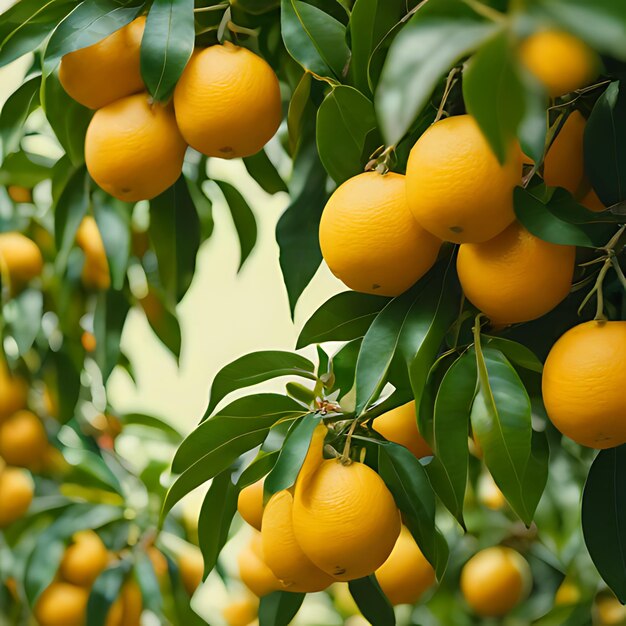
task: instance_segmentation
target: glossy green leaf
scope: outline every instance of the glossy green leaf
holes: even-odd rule
[[[594,563],[603,579],[623,604],[626,600],[626,444],[612,449],[601,450],[591,466],[584,490],[582,505],[582,524],[585,542]]]
[[[317,144],[320,160],[331,177],[339,184],[363,171],[369,155],[363,153],[372,151],[381,141],[372,142],[367,139],[377,126],[373,103],[353,87],[340,85],[330,91],[318,109],[316,126]],[[368,143],[372,149],[365,150]]]
[[[65,423],[74,417],[75,408],[79,397],[81,387],[80,374],[80,370],[69,355],[66,349],[61,349],[60,351],[50,354],[51,365],[54,372],[59,401],[58,414],[58,419],[61,424]]]
[[[467,5],[456,0],[431,0],[409,20],[391,44],[376,93],[375,104],[384,138],[388,145],[396,145],[408,131],[418,114],[426,105],[440,79],[465,56],[477,49],[485,41],[494,34],[499,27],[492,22],[484,21]]]
[[[180,432],[171,425],[162,419],[154,416],[141,413],[127,413],[118,416],[121,422],[127,430],[136,426],[143,430],[148,429],[158,431],[163,434],[166,440],[173,444],[179,444],[183,438]]]
[[[210,415],[221,400],[233,391],[257,384],[281,376],[297,376],[315,380],[313,363],[304,357],[290,352],[280,351],[260,351],[245,355],[223,367],[216,375],[211,387],[209,404],[204,416]]]
[[[617,81],[612,82],[596,103],[585,127],[584,144],[585,171],[589,178],[593,187],[601,201],[607,206],[626,200],[626,147],[622,138],[626,135],[626,86]]]
[[[361,338],[347,342],[332,358],[332,368],[334,379],[333,390],[340,390],[340,399],[353,389],[356,371],[356,365],[361,344]]]
[[[261,598],[259,609],[259,626],[288,626],[299,610],[305,597],[305,593],[299,593],[280,591],[276,591]]]
[[[493,348],[475,345],[479,382],[479,390],[471,410],[471,422],[474,435],[483,450],[484,461],[498,486],[518,516],[528,525],[532,522],[534,513],[546,483],[548,454],[547,443],[538,433],[533,435],[531,420],[531,403],[522,382],[512,366],[501,352]]]
[[[35,76],[22,84],[4,103],[0,112],[0,139],[2,143],[2,157],[19,149],[21,139],[24,132],[24,125],[28,117],[39,105],[39,91],[41,83],[41,76]]]
[[[101,40],[132,21],[137,15],[142,6],[139,0],[87,0],[82,2],[58,25],[46,46],[44,64],[47,72],[55,66],[64,54],[89,46]]]
[[[427,472],[437,494],[445,505],[464,528],[463,506],[468,475],[468,437],[471,407],[475,396],[477,384],[476,358],[473,352],[468,351],[456,360],[444,376],[435,399],[433,427],[435,456],[427,467]]]
[[[148,296],[141,301],[141,305],[144,310],[147,321],[157,337],[178,361],[180,357],[182,342],[181,328],[174,308],[165,298],[163,293],[159,290],[151,286]]]
[[[300,0],[281,0],[281,30],[284,43],[288,52],[304,69],[322,77],[332,77],[340,79],[347,66],[349,51],[345,39],[346,29],[342,23],[318,7]]]
[[[102,373],[103,379],[106,382],[114,368],[120,360],[120,347],[122,334],[126,318],[130,308],[130,304],[124,292],[109,290],[98,294],[94,318],[94,333],[96,340],[95,358]]]
[[[142,597],[144,609],[154,613],[162,622],[164,621],[163,610],[163,597],[161,592],[159,580],[153,564],[150,558],[146,552],[142,550],[136,550],[135,555],[134,574],[140,589]]]
[[[321,421],[321,414],[309,414],[294,424],[288,433],[277,460],[264,482],[264,493],[267,498],[280,491],[289,488],[294,485],[307,453],[314,430]]]
[[[518,75],[516,53],[509,32],[501,32],[484,44],[468,63],[463,75],[463,95],[467,110],[476,120],[501,164],[505,162],[524,114],[524,88]]]
[[[539,373],[543,372],[543,365],[536,355],[527,347],[520,343],[502,337],[482,335],[481,341],[485,345],[496,349],[503,353],[509,361],[526,369]]]
[[[51,169],[54,164],[52,161],[39,155],[30,154],[23,151],[19,151],[6,156],[0,169],[0,184],[5,186],[16,185],[31,188],[40,182],[49,178]]]
[[[304,325],[299,335],[296,347],[298,349],[314,343],[322,343],[328,341],[348,341],[364,336],[375,318],[385,305],[389,303],[390,299],[385,297],[351,291],[346,291],[333,296],[317,309]]]
[[[261,150],[257,154],[242,158],[248,172],[265,192],[272,194],[287,191],[287,187],[265,150]]]
[[[350,581],[348,584],[350,592],[361,613],[369,623],[384,626],[395,626],[396,622],[394,611],[392,606],[377,582],[375,575],[370,576]]]
[[[311,90],[312,76],[310,72],[304,72],[298,84],[294,90],[288,108],[287,122],[290,156],[295,157],[302,139],[302,131],[307,119],[314,118],[314,113],[313,106],[310,100]]]
[[[196,258],[200,243],[200,225],[198,216],[185,179],[181,176],[175,184],[150,202],[150,222],[149,233],[158,262],[161,283],[171,303],[179,302],[188,290],[194,275],[196,264]]]
[[[237,481],[237,487],[241,489],[256,482],[268,474],[276,462],[280,453],[280,449],[269,453],[261,451],[255,460],[242,472]]]
[[[537,163],[543,162],[547,133],[546,97],[545,88],[536,77],[523,66],[518,66],[519,78],[523,87],[524,109],[524,114],[518,128],[517,135],[523,152]]]
[[[43,293],[36,289],[25,289],[7,302],[3,309],[3,315],[9,331],[18,346],[18,353],[21,357],[28,352],[32,346],[40,329],[43,310]]]
[[[108,568],[98,576],[90,592],[86,613],[86,620],[89,625],[98,626],[105,626],[107,620],[107,616],[111,606],[119,596],[121,588],[130,566],[129,561],[121,561],[116,564]]]
[[[156,101],[164,101],[169,98],[193,51],[195,38],[194,21],[194,0],[154,0],[147,17],[145,31],[141,44],[140,56],[142,77],[149,92]]]

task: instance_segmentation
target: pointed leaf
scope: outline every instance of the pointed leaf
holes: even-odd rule
[[[299,593],[280,591],[276,591],[261,598],[259,609],[259,626],[288,626],[299,610],[305,597],[305,593]]]
[[[91,590],[87,606],[86,615],[86,620],[89,625],[98,626],[105,626],[110,608],[115,601],[119,597],[121,588],[124,580],[130,568],[130,563],[127,561],[120,561],[119,563],[108,568],[98,576]]]
[[[396,622],[394,611],[392,606],[379,585],[374,574],[370,576],[354,580],[348,582],[350,592],[354,600],[362,614],[370,623],[379,626],[395,626]]]
[[[0,138],[2,142],[2,158],[18,149],[24,132],[24,125],[28,117],[39,105],[39,91],[41,83],[41,76],[37,75],[23,83],[4,103],[0,112]]]
[[[280,192],[287,192],[288,188],[264,149],[255,154],[242,159],[248,172],[266,193],[273,194]]]

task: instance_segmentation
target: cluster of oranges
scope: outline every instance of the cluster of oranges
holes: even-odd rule
[[[258,152],[276,132],[281,120],[281,96],[278,80],[272,69],[263,59],[246,49],[227,42],[194,52],[176,86],[173,101],[166,104],[154,102],[146,92],[140,69],[140,50],[146,19],[142,16],[97,43],[65,55],[60,64],[59,79],[68,94],[78,102],[96,111],[87,130],[85,145],[85,157],[88,171],[99,186],[116,198],[131,202],[153,198],[171,186],[181,174],[184,156],[188,145],[207,156],[228,158],[248,156]]]

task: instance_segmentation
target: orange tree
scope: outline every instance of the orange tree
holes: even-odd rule
[[[343,612],[339,582],[346,582],[359,610],[371,623],[504,623],[569,624],[616,623],[605,608],[611,593],[626,602],[624,483],[626,428],[625,217],[625,7],[615,0],[245,0],[18,1],[0,17],[0,64],[31,54],[31,66],[0,114],[2,203],[3,367],[0,438],[3,608],[20,616],[33,609],[40,623],[89,623],[137,623],[136,600],[166,622],[198,621],[180,592],[183,569],[165,538],[192,539],[170,512],[186,494],[211,480],[199,518],[198,538],[206,575],[218,566],[237,511],[256,532],[239,557],[239,577],[260,598],[259,621],[264,626],[290,623],[308,593],[327,589]],[[197,249],[213,232],[211,197],[220,192],[230,209],[245,262],[256,241],[256,221],[239,190],[227,182],[208,178],[207,158],[240,158],[262,189],[291,197],[275,231],[291,311],[322,260],[349,289],[321,305],[302,329],[295,349],[317,345],[315,361],[296,352],[266,351],[244,355],[217,373],[201,424],[178,446],[166,495],[158,480],[166,464],[152,460],[137,468],[114,451],[119,426],[141,428],[177,444],[181,436],[152,415],[113,416],[102,389],[114,367],[131,367],[118,342],[129,309],[140,305],[156,335],[177,356],[182,342],[175,310],[193,280]],[[63,563],[84,544],[88,555],[105,553],[101,567],[75,581]],[[246,388],[287,375],[285,393],[240,393]],[[33,135],[54,142],[53,158],[34,149]],[[58,621],[51,607],[67,603],[77,612]],[[276,171],[286,160],[292,165],[287,182]],[[28,476],[13,466],[25,466],[35,477],[35,500]],[[96,527],[99,538],[75,533]],[[157,583],[169,571],[168,591]],[[391,605],[414,604],[407,614]]]

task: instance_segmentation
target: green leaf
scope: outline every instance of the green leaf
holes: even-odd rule
[[[142,39],[140,56],[142,77],[149,92],[156,101],[164,101],[169,98],[193,51],[195,38],[194,23],[194,0],[154,0],[146,20],[145,34]]]
[[[352,87],[340,85],[334,88],[325,98],[318,110],[316,128],[319,157],[329,175],[339,184],[362,172],[368,155],[381,141],[368,141],[369,134],[377,128],[373,103]],[[365,149],[367,144],[371,147],[370,151]]]
[[[56,28],[46,47],[44,59],[44,67],[47,74],[58,63],[62,56],[68,53],[91,45],[101,40],[132,21],[137,15],[141,8],[141,2],[137,0],[85,0],[78,5]]]
[[[135,562],[134,573],[141,591],[143,602],[143,607],[147,610],[153,613],[163,621],[165,621],[162,614],[163,606],[163,599],[158,578],[150,558],[144,550],[135,550]]]
[[[390,299],[386,297],[350,291],[346,291],[333,296],[317,309],[304,325],[298,338],[296,348],[299,349],[314,343],[322,343],[328,341],[349,341],[364,336],[375,318],[385,305],[389,303]]]
[[[418,114],[426,105],[441,77],[465,56],[472,52],[496,32],[499,26],[481,19],[467,5],[456,0],[430,0],[409,20],[391,44],[376,93],[375,103],[385,142],[389,145],[396,145],[408,131]]]
[[[29,154],[23,151],[20,151],[6,156],[0,169],[0,185],[6,186],[13,185],[17,185],[32,188],[41,181],[49,179],[51,169],[54,164],[48,159],[39,155]]]
[[[29,115],[40,105],[39,98],[39,91],[41,83],[41,76],[37,75],[23,83],[5,102],[0,112],[0,139],[2,143],[2,157],[18,150],[24,131],[24,125]]]
[[[74,413],[81,389],[80,371],[68,353],[67,348],[63,348],[57,352],[50,353],[51,364],[54,371],[59,400],[58,415],[58,420],[62,425],[74,417]]]
[[[85,167],[80,167],[73,173],[55,205],[53,210],[55,219],[54,226],[57,255],[55,262],[57,273],[63,275],[70,251],[73,247],[77,230],[89,207],[89,181]]]
[[[468,438],[470,413],[477,385],[476,359],[474,353],[468,351],[456,360],[444,376],[435,399],[433,427],[435,456],[427,467],[428,475],[438,496],[464,528],[463,507],[467,481],[469,456],[468,449]]]
[[[340,399],[353,389],[356,371],[356,365],[361,344],[361,338],[350,341],[337,352],[332,358],[332,369],[334,377],[334,381],[333,390],[340,390]]]
[[[626,444],[612,449],[601,450],[591,466],[584,490],[582,505],[582,524],[585,542],[593,561],[601,576],[622,603],[626,602],[626,490],[624,482],[626,478]]]
[[[471,410],[471,421],[474,435],[483,451],[485,463],[496,483],[516,513],[529,526],[546,483],[548,454],[547,446],[539,434],[533,435],[531,420],[531,403],[522,382],[512,366],[500,351],[490,347],[482,348],[478,343],[475,347],[479,379],[479,390]]]
[[[175,308],[166,301],[162,292],[150,286],[148,296],[141,301],[141,305],[151,328],[163,344],[172,354],[178,362],[180,356],[182,340],[180,325],[177,318]]]
[[[537,4],[541,6],[557,24],[561,25],[567,30],[587,41],[593,48],[622,60],[626,60],[626,7],[623,3],[612,0],[594,0],[591,4],[586,0],[537,0]]]
[[[86,616],[87,624],[95,626],[105,626],[109,610],[111,606],[119,596],[123,582],[130,568],[130,563],[127,561],[119,561],[118,563],[106,569],[96,580],[91,590],[87,606]]]
[[[467,110],[476,120],[501,164],[504,163],[524,114],[524,88],[518,75],[516,53],[509,32],[501,32],[484,44],[470,60],[463,74],[463,95]]]
[[[622,138],[626,135],[626,87],[620,82],[612,82],[596,103],[585,127],[584,144],[585,171],[589,177],[593,188],[602,202],[608,207],[626,199],[626,147]]]
[[[178,430],[162,419],[158,418],[154,416],[141,413],[129,413],[118,416],[125,428],[134,427],[139,427],[143,429],[149,429],[158,431],[164,435],[167,441],[176,445],[182,441],[182,436]]]
[[[180,302],[190,286],[196,268],[196,258],[200,243],[200,225],[198,216],[185,179],[181,176],[175,184],[150,202],[150,221],[149,234],[157,257],[161,282],[171,303]]]
[[[73,165],[78,166],[84,163],[84,145],[87,128],[93,116],[93,112],[72,99],[65,91],[60,82],[56,73],[51,73],[42,84],[41,97],[41,103],[44,109],[47,119],[59,142],[69,157]]]
[[[281,451],[277,450],[276,451],[268,453],[261,451],[255,460],[242,472],[237,481],[237,486],[239,490],[256,482],[268,474],[276,462]]]
[[[543,372],[543,365],[536,355],[528,348],[522,344],[505,338],[485,335],[481,335],[482,344],[498,350],[504,354],[509,361],[526,369],[539,373]]]
[[[26,289],[7,302],[3,309],[4,318],[10,333],[17,345],[19,357],[25,355],[32,346],[40,329],[43,310],[43,293],[36,289]]]
[[[27,53],[36,50],[45,40],[58,23],[75,7],[75,2],[71,0],[20,0],[3,13],[0,23],[0,68]]]
[[[102,193],[95,193],[92,197],[92,209],[104,244],[111,277],[112,289],[121,290],[125,282],[131,245],[130,224],[131,211],[129,205]]]
[[[281,376],[299,376],[312,380],[316,380],[313,363],[300,355],[283,351],[260,351],[245,355],[223,367],[216,375],[212,384],[210,394],[210,401],[204,416],[210,415],[221,400],[233,391],[257,384]]]
[[[255,246],[257,239],[257,226],[254,214],[244,197],[234,186],[227,182],[213,179],[219,187],[228,205],[239,240],[240,248],[240,259],[238,270],[239,272]]]
[[[354,580],[348,582],[349,589],[352,596],[363,616],[369,622],[378,626],[395,626],[396,622],[394,611],[392,606],[379,585],[374,574],[370,576]]]
[[[515,213],[518,219],[526,229],[534,235],[548,242],[565,245],[574,245],[591,248],[596,248],[605,245],[610,235],[610,231],[605,224],[596,223],[576,224],[561,219],[550,202],[544,203],[530,191],[517,186],[513,193]]]
[[[281,0],[281,30],[284,43],[288,52],[304,69],[322,77],[334,77],[341,80],[349,58],[349,50],[345,41],[346,31],[345,26],[332,16],[315,6],[299,0]]]
[[[440,579],[447,565],[447,552],[440,547],[435,526],[435,496],[424,468],[411,452],[402,446],[390,442],[379,446],[378,469],[380,475],[393,495],[398,508],[402,511],[404,523],[410,531],[425,557],[433,565]]]
[[[292,314],[300,296],[317,270],[322,259],[318,235],[319,221],[328,196],[326,189],[326,173],[318,157],[315,145],[311,142],[306,148],[301,148],[294,163],[294,172],[290,186],[291,203],[279,219],[276,229],[276,237],[280,250],[279,260]]]
[[[547,133],[546,96],[545,89],[538,79],[523,66],[519,66],[518,70],[523,89],[524,105],[524,115],[518,128],[518,138],[523,152],[537,163],[543,162]]]
[[[239,490],[233,483],[231,478],[232,472],[228,469],[215,476],[204,499],[199,518],[198,525],[201,530],[199,534],[199,545],[203,555],[205,570],[205,577],[212,571],[218,560],[219,555],[227,540],[230,527],[237,508],[237,502]]]
[[[294,158],[299,149],[303,133],[302,129],[308,118],[313,115],[313,106],[310,100],[311,90],[312,76],[310,72],[304,72],[297,86],[293,92],[289,105],[287,119],[290,155]]]
[[[356,87],[364,94],[369,95],[371,91],[369,86],[368,73],[369,64],[372,54],[376,48],[383,40],[387,34],[402,17],[406,4],[405,0],[357,0],[352,9],[349,26],[350,30],[351,50],[350,72]]]
[[[322,415],[314,414],[308,414],[292,425],[281,449],[277,460],[264,482],[264,493],[267,498],[280,491],[289,488],[294,485],[308,451],[313,432],[320,423]]]
[[[130,306],[126,295],[121,291],[108,290],[98,294],[94,316],[94,333],[96,341],[95,359],[101,371],[104,383],[108,380],[111,373],[120,360],[120,346],[123,329]]]
[[[264,149],[254,155],[242,158],[247,171],[252,177],[266,193],[273,194],[280,192],[286,192],[288,188]]]
[[[259,626],[288,626],[299,610],[305,598],[305,593],[299,593],[280,591],[276,591],[261,598],[259,608]]]

